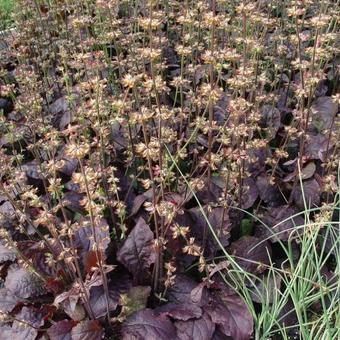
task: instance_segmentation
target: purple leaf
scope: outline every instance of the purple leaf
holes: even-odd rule
[[[301,171],[301,177],[303,180],[311,178],[314,174],[316,170],[316,166],[314,162],[309,162]]]
[[[191,303],[192,301],[191,297],[191,293],[198,285],[195,281],[188,277],[182,274],[178,274],[180,275],[176,275],[175,282],[175,284],[170,288],[168,292],[168,296],[167,296],[169,301],[172,302],[180,304],[184,304]]]
[[[171,202],[177,206],[182,206],[190,200],[193,196],[192,192],[189,190],[178,193],[172,192],[165,193],[165,200]]]
[[[24,164],[21,167],[22,170],[25,171],[27,178],[33,180],[42,180],[42,175],[37,161],[32,161]]]
[[[65,97],[60,97],[52,103],[49,107],[52,114],[57,114],[68,109],[68,105],[67,101]]]
[[[242,340],[247,340],[251,338],[253,327],[253,319],[246,305],[240,297],[228,289],[224,289],[212,293],[212,298],[210,302],[206,307],[205,310],[210,316],[213,322],[219,326],[219,329],[224,335],[229,336],[233,339]]]
[[[68,176],[72,176],[73,172],[77,169],[78,164],[78,160],[74,158],[72,158],[65,156],[61,156],[63,157],[59,157],[63,160],[64,164],[60,170],[59,171],[64,174]]]
[[[97,340],[102,338],[103,334],[104,334],[103,329],[97,320],[93,320],[89,321],[82,321],[72,328],[71,332],[71,336],[72,340]]]
[[[51,277],[55,276],[55,273],[51,267],[47,265],[46,260],[47,259],[46,255],[48,252],[46,248],[40,246],[42,245],[38,242],[32,241],[22,241],[17,243],[18,248],[23,255],[28,259],[30,260],[34,267],[37,271]]]
[[[264,271],[265,267],[260,264],[269,264],[269,258],[271,254],[271,244],[267,241],[263,242],[259,245],[261,239],[251,236],[247,235],[242,237],[238,241],[233,242],[229,248],[229,252],[236,257],[236,261],[240,266],[244,270],[248,272],[255,273],[260,273]]]
[[[226,336],[220,331],[219,326],[214,333],[211,339],[212,340],[232,340],[231,338]]]
[[[99,318],[107,314],[107,301],[105,293],[103,286],[100,286],[96,287],[92,287],[90,291],[90,302],[91,308],[93,311],[95,318]],[[118,304],[119,299],[119,295],[115,292],[110,290],[109,293],[109,298],[108,305],[109,311],[111,311],[115,310]]]
[[[198,306],[192,303],[184,303],[182,304],[172,303],[171,302],[157,308],[156,311],[158,313],[164,314],[178,320],[186,321],[195,318],[199,318],[202,314],[202,309]]]
[[[71,331],[75,323],[69,320],[63,320],[57,322],[50,327],[47,332],[48,336],[49,336],[50,340],[72,340],[71,333]]]
[[[137,213],[144,203],[144,202],[148,200],[148,198],[145,194],[141,194],[139,195],[138,195],[134,198],[132,207],[130,216],[133,216],[137,214]]]
[[[177,340],[191,340],[193,339],[198,340],[204,340],[211,339],[213,334],[215,330],[215,325],[212,321],[210,317],[206,312],[200,318],[192,320],[186,321],[178,321],[174,324],[177,330]]]
[[[241,200],[242,208],[244,209],[248,209],[253,206],[259,194],[254,180],[250,177],[243,180],[242,195]]]
[[[125,340],[139,339],[140,340],[144,339],[153,340],[166,340],[173,339],[176,333],[176,329],[168,317],[164,315],[158,315],[153,311],[149,309],[145,309],[137,312],[132,315],[126,319],[122,326],[122,339]]]
[[[320,203],[320,193],[321,195],[320,187],[318,183],[315,179],[312,179],[302,182],[302,189],[300,183],[297,185],[293,192],[293,197],[294,201],[299,208],[304,209],[305,207],[303,196],[304,195],[305,200],[307,209],[308,208],[312,208],[318,206]]]
[[[85,195],[81,193],[79,193],[75,191],[67,191],[63,196],[62,201],[63,205],[68,208],[74,212],[82,213],[84,211],[84,207],[82,206],[81,201],[84,199]]]
[[[114,121],[113,123],[112,121],[111,127],[110,142],[111,140],[115,148],[115,150],[119,151],[124,149],[127,145],[127,141],[125,137],[123,132],[124,130],[121,125],[118,121]]]
[[[98,286],[90,287],[90,304],[96,318],[99,318],[107,314],[107,302],[104,289],[102,285]],[[131,285],[129,281],[125,280],[121,280],[109,285],[109,311],[115,310],[118,304],[119,300],[121,294],[126,293]]]
[[[0,327],[0,339],[2,340],[13,339],[13,336],[12,327],[7,324],[1,324]]]
[[[66,98],[64,97],[60,97],[54,102],[49,106],[51,114],[52,112],[53,117],[52,122],[53,120],[54,126],[57,126],[62,130],[70,123],[72,119],[72,115],[70,111],[69,110],[69,105]]]
[[[333,144],[331,141],[329,141],[328,137],[321,134],[313,134],[311,133],[306,135],[305,145],[304,150],[304,155],[307,159],[308,160],[315,159],[319,159],[323,162],[327,160],[325,159],[327,151],[327,148],[330,149],[332,148]]]
[[[117,259],[133,274],[135,278],[139,278],[144,277],[145,273],[149,268],[155,261],[156,255],[153,244],[154,238],[153,234],[149,227],[141,217],[135,226],[132,230],[122,246],[119,250],[117,254]]]
[[[206,179],[202,179],[206,182],[204,188],[196,193],[197,198],[204,204],[209,204],[209,203],[217,201],[218,199],[221,195],[223,190],[220,186],[221,183],[218,183],[218,181],[211,181],[209,186],[208,184],[208,180]]]
[[[273,302],[275,296],[275,292],[276,292],[280,289],[281,285],[281,276],[277,275],[271,273],[269,274],[265,274],[255,281],[255,288],[253,285],[250,289],[250,295],[252,299],[252,301],[259,303],[263,303],[263,298],[268,299],[269,303]]]
[[[165,305],[158,308],[157,311],[164,313],[178,320],[186,321],[193,318],[197,318],[201,317],[202,313],[202,308],[204,308],[204,305],[208,303],[209,299],[209,293],[204,283],[198,284],[187,276],[179,274],[175,279],[175,284],[169,289],[168,296],[169,303],[165,304]]]
[[[79,254],[83,261],[88,251],[92,250],[95,243],[94,240],[93,230],[90,219],[86,219],[84,218],[79,221],[80,226],[74,234],[74,243],[75,247],[79,249]],[[110,241],[109,227],[105,219],[101,219],[96,221],[95,226],[95,232],[98,245],[98,248],[103,251],[104,256],[105,255],[105,251],[109,245]]]
[[[62,308],[66,314],[70,316],[73,319],[78,321],[83,319],[85,316],[85,311],[83,307],[79,302],[80,296],[80,287],[78,286],[73,286],[70,290],[61,294],[57,296],[56,297],[54,301],[54,305],[58,306],[60,303],[62,306]]]
[[[38,334],[38,329],[44,324],[43,313],[32,308],[27,307],[23,307],[21,311],[16,315],[16,319],[13,323],[12,328],[12,335],[13,339],[20,340],[34,340]]]
[[[16,258],[16,252],[13,250],[8,248],[5,244],[6,244],[4,240],[0,239],[0,263],[8,261],[14,261]]]
[[[298,320],[295,307],[291,299],[288,299],[288,300],[283,306],[280,310],[279,314],[277,318],[278,322],[282,327],[286,327],[293,326],[298,324]],[[287,328],[287,329],[291,335],[296,335],[295,331],[298,329],[295,327],[290,327],[292,328]]]
[[[269,139],[273,139],[276,135],[277,132],[280,127],[281,123],[281,118],[280,111],[276,108],[271,105],[264,105],[261,110],[261,114],[262,118],[260,123],[261,127],[265,127],[268,133],[268,137]]]
[[[280,192],[277,187],[277,186],[271,184],[269,180],[269,177],[264,173],[262,174],[256,178],[256,184],[261,200],[271,206],[276,206],[281,204],[282,202],[282,196]]]
[[[312,123],[319,131],[328,129],[331,127],[334,116],[338,110],[338,104],[334,101],[333,101],[331,97],[324,96],[322,97],[318,97],[313,103],[311,107],[312,115]]]
[[[267,155],[267,153],[266,148],[261,147],[263,148],[249,148],[249,150],[247,150],[248,157],[246,160],[245,165],[248,172],[254,176],[265,170],[265,162]]]
[[[15,217],[15,210],[13,206],[9,201],[6,201],[0,204],[0,216],[3,216],[9,219],[13,219],[11,218]]]
[[[21,299],[12,294],[12,292],[5,288],[1,288],[0,291],[0,312],[4,313],[7,312],[11,312],[14,308],[16,305]]]
[[[42,281],[40,279],[36,274],[32,273],[25,269],[13,263],[9,268],[5,283],[5,287],[15,295],[21,298],[27,298],[40,295],[45,291],[42,285]]]
[[[229,217],[228,212],[221,207],[214,208],[209,210],[204,207],[203,208],[208,218],[210,224],[215,231],[221,242],[223,246],[229,246],[230,231],[232,226]],[[192,224],[189,224],[191,228],[191,235],[195,237],[196,242],[202,246],[205,235],[204,237],[204,230],[209,230],[209,227],[202,213],[199,208],[194,208],[189,210],[190,216],[192,220]],[[205,249],[208,255],[213,255],[220,249],[217,243],[209,231],[208,233],[207,243]]]
[[[191,302],[200,306],[204,306],[209,300],[209,292],[207,288],[206,287],[206,282],[203,282],[199,284],[191,291],[190,296],[190,302]]]
[[[276,242],[279,240],[283,241],[287,241],[291,233],[295,230],[297,226],[300,226],[304,224],[304,218],[300,215],[293,217],[291,217],[297,213],[297,209],[288,205],[283,205],[283,206],[272,208],[263,216],[262,220],[269,228],[269,230],[263,226],[258,226],[257,229],[256,235],[267,238],[270,238],[270,242]]]

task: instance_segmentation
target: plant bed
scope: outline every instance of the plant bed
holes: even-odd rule
[[[1,49],[0,76],[0,290],[1,336],[5,339],[174,339],[178,340],[257,339],[331,339],[339,337],[339,224],[339,170],[338,17],[331,1],[284,1],[45,1],[35,2],[20,0],[15,15],[15,34],[6,35],[6,48]]]

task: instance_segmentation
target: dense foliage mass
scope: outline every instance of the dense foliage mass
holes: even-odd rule
[[[124,339],[195,340],[287,338],[297,333],[304,339],[335,339],[339,323],[339,246],[338,181],[339,119],[338,115],[339,46],[337,1],[295,0],[226,1],[98,0],[20,0],[14,12],[15,29],[9,32],[1,50],[0,75],[0,339]]]

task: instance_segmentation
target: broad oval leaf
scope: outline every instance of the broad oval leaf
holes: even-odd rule
[[[80,226],[74,234],[74,243],[75,247],[79,249],[79,254],[83,261],[85,257],[89,250],[93,250],[94,244],[94,238],[92,225],[90,219],[84,218],[79,221]],[[95,232],[99,250],[102,250],[105,256],[105,251],[109,245],[110,241],[109,227],[106,220],[102,218],[96,221],[94,230]]]
[[[123,323],[122,328],[122,340],[144,340],[146,339],[151,340],[166,340],[173,339],[176,333],[176,329],[168,317],[164,315],[158,315],[150,309],[145,309],[137,312],[132,315]]]
[[[107,301],[103,285],[98,286],[94,286],[90,288],[90,304],[94,314],[97,319],[107,314]],[[120,295],[126,293],[130,286],[130,282],[124,278],[124,279],[109,285],[109,304],[108,302],[109,311],[112,311],[116,309],[119,301]]]
[[[12,333],[13,339],[20,340],[33,340],[37,337],[38,333],[38,329],[44,324],[44,314],[39,311],[33,308],[23,307],[20,312],[16,315],[16,319],[13,323],[12,328]]]
[[[13,335],[12,328],[10,325],[6,324],[1,324],[0,327],[0,340],[4,340],[13,339]]]
[[[264,105],[261,110],[260,112],[262,117],[260,123],[261,126],[265,127],[267,132],[268,132],[268,138],[272,140],[275,136],[280,127],[281,123],[281,118],[280,111],[276,108],[271,105]]]
[[[248,209],[253,206],[259,194],[258,191],[257,187],[254,180],[250,177],[245,179],[244,178],[242,189],[242,194],[241,201],[243,210],[244,209]]]
[[[329,151],[333,147],[333,143],[332,141],[328,139],[328,137],[324,135],[319,133],[318,134],[308,133],[310,134],[306,134],[306,137],[304,149],[304,156],[305,156],[307,160],[315,159],[319,159],[324,162],[326,159],[327,149],[329,153]]]
[[[35,274],[30,272],[27,270],[15,264],[10,266],[5,282],[5,287],[15,295],[21,298],[27,298],[40,295],[44,292],[44,290],[41,279]]]
[[[297,228],[298,227],[304,224],[304,219],[301,214],[296,216],[293,216],[297,213],[297,209],[288,205],[284,205],[276,208],[271,208],[262,218],[263,223],[265,223],[268,228],[261,226],[257,226],[255,236],[267,237],[272,242],[276,242],[279,240],[284,241],[288,241],[289,235],[293,232],[298,232],[302,230]]]
[[[263,272],[266,268],[261,264],[269,264],[270,257],[271,253],[271,246],[268,241],[260,243],[262,239],[252,236],[247,235],[242,237],[238,240],[232,243],[228,250],[236,257],[236,261],[240,266],[244,270],[248,272],[255,273],[259,273]]]
[[[208,313],[204,313],[200,318],[187,321],[178,321],[174,324],[177,330],[177,340],[191,340],[193,339],[198,340],[204,340],[211,339],[214,333],[215,329],[215,325],[212,321]]]
[[[30,261],[34,267],[38,272],[46,275],[52,277],[56,276],[55,271],[51,267],[47,265],[46,260],[49,253],[46,247],[41,247],[41,244],[39,242],[31,241],[22,241],[17,243],[17,246],[20,251],[26,258],[30,260]]]
[[[338,104],[330,97],[326,96],[322,96],[317,98],[313,103],[311,107],[312,115],[312,120],[313,124],[319,131],[322,130],[328,129],[331,127],[334,116],[338,110]]]
[[[253,319],[246,305],[241,298],[229,289],[224,289],[212,293],[212,298],[209,304],[206,306],[205,310],[210,316],[213,322],[218,325],[218,328],[223,334],[236,340],[250,340],[253,330]]]
[[[179,304],[171,302],[157,308],[157,313],[162,313],[173,318],[177,320],[187,321],[187,320],[199,318],[202,314],[202,310],[198,305],[191,303],[185,303]]]
[[[147,271],[151,265],[155,262],[156,254],[153,245],[154,237],[152,232],[150,228],[142,218],[139,218],[138,222],[132,230],[117,254],[118,261],[122,263],[134,276],[138,281],[145,275],[145,271]]]
[[[7,261],[14,261],[16,258],[16,252],[13,250],[8,248],[6,245],[4,240],[0,239],[0,263]]]
[[[1,288],[0,291],[0,312],[4,313],[9,312],[11,312],[16,305],[21,299],[15,296],[12,292],[5,288]]]
[[[50,340],[72,340],[71,333],[71,331],[75,323],[69,320],[63,320],[57,322],[50,327],[47,332],[48,336],[49,336]]]
[[[306,203],[306,208],[312,208],[318,206],[320,203],[320,196],[321,192],[320,187],[318,183],[315,179],[311,179],[306,181],[305,180],[302,184],[302,188],[300,183],[297,185],[293,192],[293,197],[294,201],[299,208],[304,209]]]
[[[278,206],[278,205],[282,204],[283,200],[282,199],[282,195],[277,187],[277,186],[271,184],[270,182],[270,178],[264,173],[263,173],[256,178],[256,185],[258,189],[259,195],[262,201],[263,201],[270,206]]]
[[[93,320],[89,321],[82,321],[72,328],[71,332],[71,336],[72,340],[98,340],[102,338],[104,333],[102,326],[101,326],[97,320]]]
[[[210,209],[205,205],[203,208],[211,226],[215,231],[219,239],[223,246],[229,246],[230,231],[232,227],[228,212],[224,209],[222,207],[218,207]],[[193,208],[188,211],[192,221],[190,225],[191,235],[195,237],[196,242],[200,245],[203,245],[204,239],[205,237],[204,230],[209,230],[209,227],[204,216],[199,208]],[[220,248],[216,241],[213,237],[209,231],[206,244],[205,249],[206,254],[213,256]]]

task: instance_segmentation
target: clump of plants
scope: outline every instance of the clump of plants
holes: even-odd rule
[[[0,26],[0,30],[6,29],[7,28],[12,24],[12,20],[11,16],[13,7],[13,3],[12,0],[0,0],[0,22],[1,20]]]
[[[16,30],[7,38],[9,47],[1,50],[0,75],[0,331],[4,339],[181,339],[287,339],[294,336],[304,339],[330,339],[339,336],[339,231],[339,69],[338,12],[334,1],[257,1],[67,0],[19,0],[14,15]]]

